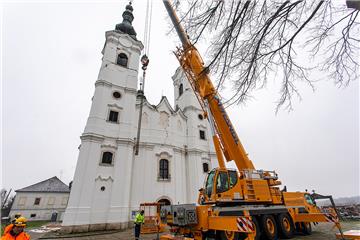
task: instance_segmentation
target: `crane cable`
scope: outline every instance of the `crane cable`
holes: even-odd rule
[[[151,0],[147,0],[147,4],[145,21],[144,36],[144,54],[149,55],[150,44],[150,40],[152,21],[152,15],[153,1]]]
[[[143,43],[144,41],[144,53],[141,59],[143,74],[142,78],[140,82],[140,90],[138,93],[141,99],[140,100],[139,116],[138,121],[138,125],[136,141],[135,148],[135,155],[138,155],[139,151],[140,136],[142,119],[142,112],[144,100],[145,96],[144,95],[145,79],[147,67],[149,63],[149,58],[148,58],[150,46],[151,29],[152,9],[152,0],[147,0],[146,16],[145,19],[144,38]]]

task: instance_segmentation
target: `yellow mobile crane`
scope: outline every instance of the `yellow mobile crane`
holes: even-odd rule
[[[165,6],[182,44],[182,48],[178,48],[175,54],[203,109],[205,115],[209,121],[213,136],[213,140],[218,160],[219,166],[208,173],[204,188],[200,189],[198,204],[185,204],[165,206],[161,209],[161,221],[172,227],[173,235],[163,235],[160,239],[193,239],[197,240],[209,238],[216,239],[236,239],[259,240],[260,238],[274,240],[280,236],[284,238],[292,238],[295,231],[299,231],[305,234],[311,234],[311,223],[324,222],[334,222],[342,235],[337,212],[335,206],[323,213],[316,205],[314,197],[306,192],[286,192],[279,189],[280,182],[275,171],[256,170],[252,162],[248,157],[232,124],[223,106],[220,98],[209,77],[209,70],[205,67],[202,59],[195,46],[191,44],[169,0],[162,0]],[[237,170],[227,169],[224,161],[235,161]]]

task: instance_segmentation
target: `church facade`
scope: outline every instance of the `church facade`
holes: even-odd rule
[[[116,229],[127,228],[135,211],[139,209],[140,202],[162,202],[166,204],[189,203],[195,203],[197,199],[198,189],[202,187],[207,172],[212,168],[217,166],[216,156],[212,142],[209,124],[202,116],[202,110],[185,76],[179,68],[172,78],[174,86],[174,108],[168,101],[166,97],[162,97],[160,103],[156,105],[150,104],[138,88],[139,60],[143,47],[142,43],[136,38],[136,33],[131,24],[133,17],[133,7],[129,4],[123,14],[123,22],[117,25],[115,30],[106,32],[106,40],[103,50],[102,63],[95,86],[95,91],[89,116],[83,133],[81,137],[81,145],[68,205],[63,220],[63,229],[69,232],[76,232],[109,229]],[[140,144],[137,156],[135,150],[139,114],[141,102],[142,103]]]

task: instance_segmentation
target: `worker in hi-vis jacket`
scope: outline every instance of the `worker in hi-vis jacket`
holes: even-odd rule
[[[141,210],[140,213],[136,214],[134,224],[135,222],[135,240],[138,240],[140,236],[141,228],[141,224],[145,223],[144,222],[144,210]]]

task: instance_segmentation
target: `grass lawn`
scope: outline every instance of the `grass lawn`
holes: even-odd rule
[[[27,227],[25,228],[38,228],[50,222],[48,221],[30,221],[28,222],[27,223]]]

